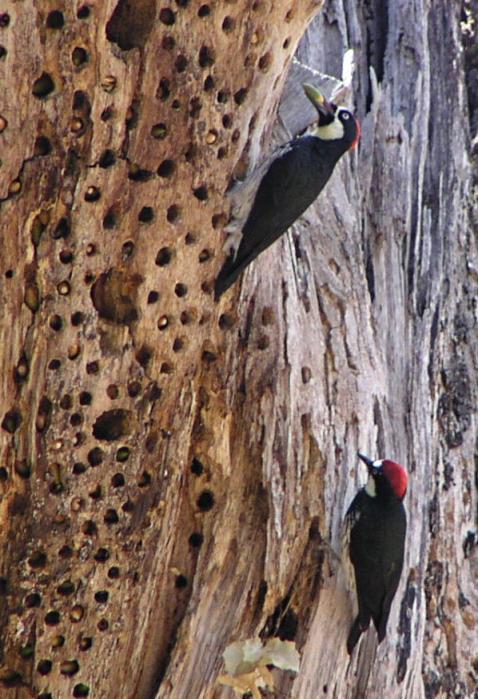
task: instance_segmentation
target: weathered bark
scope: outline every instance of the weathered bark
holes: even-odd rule
[[[0,114],[3,118],[1,186],[3,321],[1,325],[0,618],[4,696],[67,697],[87,691],[93,698],[232,697],[232,690],[215,685],[227,644],[257,635],[294,638],[303,658],[298,676],[276,673],[279,697],[472,697],[477,678],[476,426],[475,416],[477,251],[467,105],[459,5],[411,0],[385,5],[331,0],[311,26],[298,54],[304,64],[338,76],[345,47],[356,49],[355,102],[363,129],[360,150],[342,160],[325,192],[288,235],[263,254],[218,306],[212,301],[212,281],[222,263],[222,229],[229,212],[225,192],[232,176],[243,175],[269,148],[271,129],[289,63],[318,2],[157,3],[138,0],[133,15],[127,2],[109,0],[84,9],[24,1],[8,3],[10,22],[0,29],[6,75]],[[377,652],[371,632],[349,664],[344,644],[352,614],[335,553],[342,516],[363,475],[356,467],[356,448],[402,461],[411,471],[407,505],[410,523],[404,576],[392,610],[387,639]],[[304,105],[291,109],[287,86],[274,139],[285,141]],[[53,78],[54,92],[42,97],[47,81],[33,84],[44,72]]]

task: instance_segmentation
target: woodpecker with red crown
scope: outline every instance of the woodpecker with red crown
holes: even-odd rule
[[[216,300],[232,285],[247,266],[289,228],[315,200],[329,179],[337,163],[344,153],[357,145],[361,133],[359,123],[351,112],[330,102],[313,86],[304,84],[304,91],[318,112],[318,121],[312,133],[296,138],[281,147],[256,169],[248,179],[232,190],[231,197],[233,202],[232,219],[224,231],[229,234],[225,247],[228,256],[215,282],[215,296]]]
[[[348,549],[344,554],[349,556],[354,569],[358,608],[358,614],[350,630],[347,641],[347,651],[351,654],[362,633],[367,630],[371,619],[376,629],[379,643],[384,639],[392,602],[398,586],[403,566],[405,540],[407,523],[403,499],[406,493],[408,480],[407,472],[403,466],[388,459],[373,461],[359,452],[358,457],[366,464],[369,475],[367,483],[356,495],[346,514],[343,535],[343,543]]]

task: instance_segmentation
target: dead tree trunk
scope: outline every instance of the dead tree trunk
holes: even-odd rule
[[[211,295],[213,280],[223,261],[223,227],[230,213],[225,193],[232,177],[243,175],[268,151],[273,122],[282,141],[304,106],[299,97],[291,111],[292,85],[286,86],[279,121],[275,116],[292,55],[321,2],[152,0],[59,3],[10,0],[0,14],[0,69],[5,72],[0,103],[2,274],[0,529],[0,620],[2,697],[124,699],[233,697],[232,690],[216,684],[227,644],[255,636],[294,639],[303,659],[298,675],[276,672],[277,697],[397,698],[472,697],[477,680],[476,421],[475,417],[477,260],[474,188],[459,5],[410,0],[386,4],[330,0],[313,23],[298,52],[303,64],[338,76],[345,48],[356,49],[355,101],[363,132],[360,150],[341,161],[326,191],[289,234],[263,254],[218,306]],[[371,633],[349,664],[344,644],[352,614],[335,555],[341,516],[364,475],[357,470],[356,448],[402,460],[412,475],[407,504],[410,522],[405,572],[392,612],[387,639],[377,652]],[[473,44],[469,41],[469,77],[475,72]]]

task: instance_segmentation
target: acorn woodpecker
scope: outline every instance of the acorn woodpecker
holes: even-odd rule
[[[357,145],[361,133],[359,123],[351,112],[330,102],[313,86],[304,83],[304,92],[318,111],[318,121],[313,132],[294,139],[282,146],[257,168],[245,182],[237,185],[230,194],[233,204],[231,221],[225,229],[229,235],[225,246],[228,256],[215,282],[215,296],[216,300],[232,285],[244,269],[263,251],[282,235],[315,200],[329,179],[338,161],[345,152]]]
[[[358,608],[358,614],[350,630],[347,641],[347,650],[350,655],[362,633],[367,630],[372,619],[376,629],[379,643],[384,639],[392,602],[398,586],[403,566],[404,550],[406,531],[406,515],[403,501],[407,488],[408,477],[405,468],[397,463],[388,459],[373,461],[359,452],[358,457],[367,465],[369,476],[366,486],[357,493],[346,514],[343,533],[343,546],[349,550],[343,550],[344,555],[349,555],[354,569]]]

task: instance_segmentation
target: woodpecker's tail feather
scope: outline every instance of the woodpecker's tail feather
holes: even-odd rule
[[[363,632],[368,628],[368,624],[364,626],[360,619],[359,614],[354,621],[350,630],[347,640],[347,650],[349,655],[351,655],[354,648]]]
[[[243,267],[235,268],[233,261],[226,260],[226,261],[215,281],[214,292],[215,301],[218,301],[222,294],[234,283],[241,272]]]

